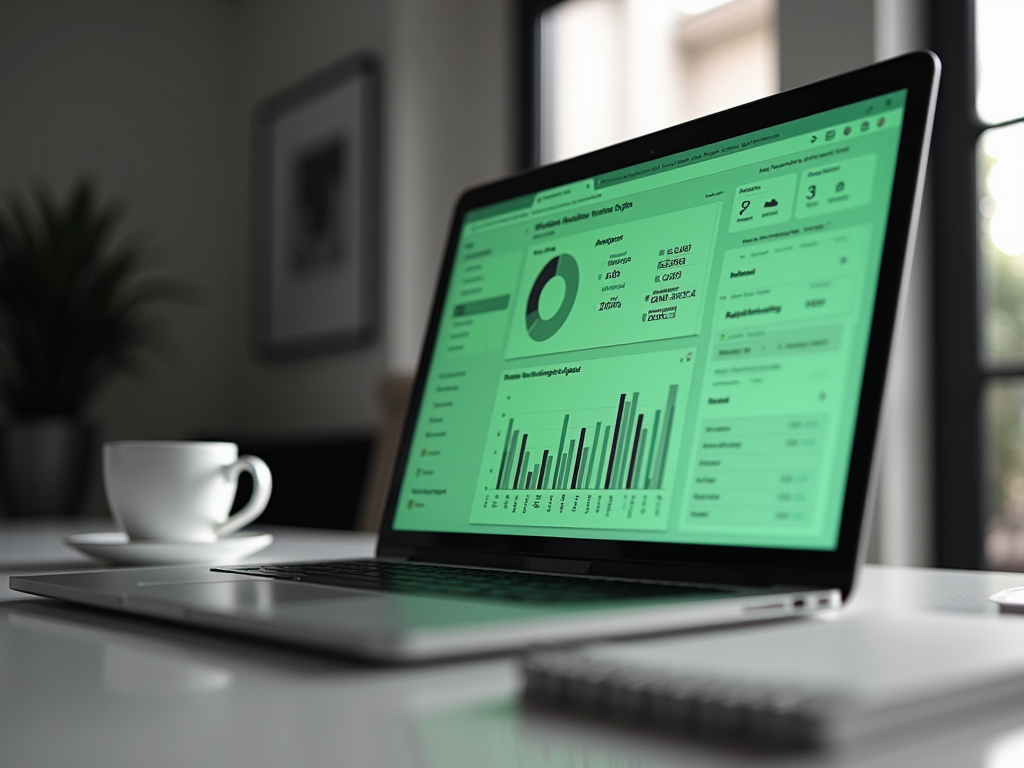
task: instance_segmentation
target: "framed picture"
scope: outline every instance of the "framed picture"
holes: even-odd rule
[[[377,320],[379,71],[373,58],[361,54],[342,61],[267,99],[255,109],[253,120],[252,234],[253,268],[252,323],[254,347],[259,357],[279,359],[322,353],[363,344],[374,335]]]

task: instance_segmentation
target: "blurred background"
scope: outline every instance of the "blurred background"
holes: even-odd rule
[[[124,232],[139,232],[153,248],[155,273],[194,284],[199,301],[158,307],[169,350],[137,375],[113,378],[83,414],[99,439],[231,439],[272,463],[280,492],[266,522],[372,529],[378,516],[395,434],[418,355],[453,202],[462,189],[539,163],[551,162],[908,51],[931,46],[944,60],[944,79],[928,188],[905,322],[899,336],[879,456],[881,469],[870,558],[885,563],[1024,569],[1024,128],[1024,91],[1018,85],[1024,57],[1013,35],[1024,27],[1024,4],[1011,0],[559,0],[0,0],[0,200],[47,184],[60,199],[83,177],[93,178],[101,197],[124,201]],[[325,68],[359,53],[380,69],[375,267],[375,331],[355,346],[282,359],[266,358],[253,344],[254,255],[260,246],[253,195],[253,113],[258,104]],[[97,461],[91,469],[84,515],[105,516]]]

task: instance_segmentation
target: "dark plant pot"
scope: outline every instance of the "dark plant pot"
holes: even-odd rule
[[[92,428],[64,417],[39,417],[14,420],[0,426],[0,514],[9,518],[71,517],[79,513],[83,505],[85,484],[92,461],[94,440]]]

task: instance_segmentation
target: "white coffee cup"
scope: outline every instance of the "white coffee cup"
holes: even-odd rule
[[[103,455],[105,492],[112,512],[131,540],[151,540],[210,543],[235,532],[259,517],[268,503],[272,488],[271,473],[265,462],[254,456],[238,456],[237,444],[223,442],[148,441],[106,442]],[[236,493],[238,476],[244,470],[253,475],[253,496],[242,509],[228,517]]]

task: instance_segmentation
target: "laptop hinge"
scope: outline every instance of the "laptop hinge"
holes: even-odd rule
[[[578,559],[537,557],[526,555],[509,555],[486,552],[474,552],[447,550],[417,550],[406,558],[415,561],[505,569],[581,575],[590,573],[592,563],[588,560]],[[394,552],[390,551],[385,554],[395,556]]]
[[[522,570],[583,575],[588,573],[591,565],[590,561],[580,560],[572,560],[532,557],[525,557],[523,563]]]
[[[415,549],[407,547],[378,547],[376,557],[400,560],[412,559],[415,553]]]

